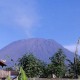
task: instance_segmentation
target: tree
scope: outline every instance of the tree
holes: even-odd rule
[[[3,70],[9,71],[12,71],[14,69],[12,67],[8,67]]]
[[[67,58],[68,64],[68,68],[69,76],[75,77],[74,76],[75,66],[75,62],[73,62],[68,59]],[[80,75],[80,57],[77,57],[77,64],[76,62],[77,70],[77,74]]]
[[[77,60],[77,70],[79,76],[80,74],[80,56]]]
[[[70,61],[72,60],[66,59],[68,63],[67,69],[68,77],[72,78],[74,75],[74,62]]]
[[[57,52],[50,58],[51,62],[51,64],[49,64],[49,68],[50,66],[49,71],[51,74],[54,74],[58,77],[63,77],[65,75],[66,69],[65,63],[66,57],[61,48],[60,50],[59,48],[58,52]]]
[[[42,73],[40,74],[40,78],[47,78],[48,76],[48,68],[46,63],[42,61],[40,63],[40,68]]]
[[[26,53],[22,58],[19,59],[19,66],[23,66],[22,67],[26,73],[27,76],[32,78],[33,77],[40,77],[40,76],[42,73],[42,65],[41,67],[42,64],[43,63],[32,54],[27,55]]]

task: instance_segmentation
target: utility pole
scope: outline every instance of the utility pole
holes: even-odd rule
[[[77,42],[75,53],[74,60],[74,79],[77,79],[78,78],[77,67],[77,57],[78,51],[78,47],[80,43],[80,37]]]

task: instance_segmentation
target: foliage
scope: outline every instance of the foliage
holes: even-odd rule
[[[11,80],[10,75],[9,77],[8,75],[7,80]]]
[[[74,62],[73,62],[68,59],[66,59],[68,63],[68,70],[67,71],[69,76],[73,76],[74,74]]]
[[[47,78],[48,76],[48,71],[47,64],[45,62],[41,62],[40,66],[41,72],[40,77],[43,78]]]
[[[35,77],[39,77],[44,78],[52,77],[52,74],[56,75],[58,78],[62,78],[63,77],[67,74],[70,75],[65,77],[72,77],[74,74],[74,63],[72,62],[68,59],[67,60],[65,55],[62,50],[63,49],[59,49],[53,56],[49,58],[51,62],[48,64],[47,64],[44,62],[38,59],[32,54],[27,54],[23,55],[23,57],[19,59],[19,66],[23,66],[22,67],[24,70],[26,74],[30,79],[31,76],[31,78]],[[78,75],[80,75],[80,58],[78,58],[77,61],[77,70],[78,68],[77,72],[78,70]],[[66,60],[69,62],[68,66],[65,65]]]
[[[18,80],[28,80],[28,79],[25,72],[21,66],[20,68],[20,72],[19,73]]]
[[[77,60],[77,70],[79,76],[80,74],[80,56]]]
[[[25,71],[27,76],[30,77],[42,77],[46,78],[50,76],[52,76],[52,74],[54,74],[58,77],[63,77],[65,73],[66,69],[65,62],[66,57],[62,51],[63,50],[59,49],[58,52],[54,53],[56,54],[54,55],[50,58],[51,62],[51,63],[47,65],[47,64],[36,58],[33,54],[29,54],[28,56],[26,53],[23,57],[19,59],[19,66],[22,66]]]
[[[59,49],[58,52],[57,52],[50,58],[51,62],[52,63],[48,65],[49,67],[49,73],[54,74],[58,77],[63,77],[65,75],[66,69],[65,63],[66,57],[63,52],[62,49]]]
[[[14,69],[12,67],[8,67],[4,69],[7,71],[12,71]]]
[[[74,76],[75,65],[76,64],[68,59],[66,60],[69,62],[68,67],[69,74],[72,74]],[[80,75],[80,57],[77,57],[77,64],[76,62],[77,70],[77,74]]]
[[[42,62],[34,56],[31,54],[27,55],[26,53],[22,58],[19,59],[19,66],[22,66],[25,71],[27,76],[30,77],[40,77],[40,74],[42,74],[42,72],[41,68]]]
[[[21,66],[20,68],[18,78],[18,80],[28,80],[28,79],[25,72]],[[11,80],[10,75],[7,77],[7,80]]]

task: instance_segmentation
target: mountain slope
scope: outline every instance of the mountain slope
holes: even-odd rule
[[[26,53],[30,53],[29,52],[34,54],[34,55],[40,59],[46,61],[44,62],[48,62],[49,61],[49,57],[51,57],[58,49],[62,49],[66,56],[71,60],[73,59],[74,55],[74,54],[66,49],[55,41],[53,40],[47,39],[33,38],[32,39],[28,39],[16,41],[12,43],[0,50],[0,59],[7,59],[7,62],[10,63],[10,59],[6,57],[9,56],[11,56],[9,57],[15,60],[15,61],[20,57]]]

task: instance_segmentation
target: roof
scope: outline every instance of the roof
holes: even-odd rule
[[[0,66],[4,67],[2,66],[8,66],[2,61],[0,61]]]

